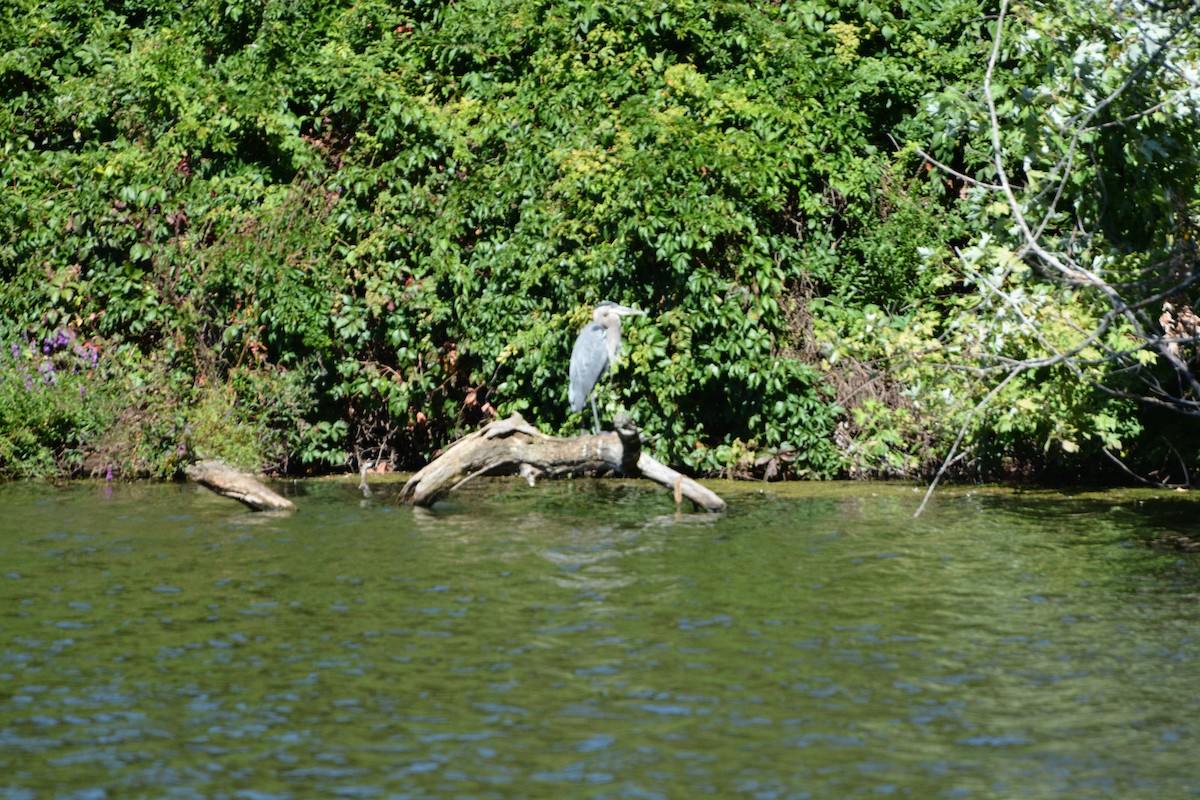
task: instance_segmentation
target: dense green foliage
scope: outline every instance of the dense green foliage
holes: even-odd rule
[[[407,467],[490,416],[518,411],[540,426],[571,433],[587,422],[566,412],[566,364],[575,333],[602,298],[639,306],[650,316],[626,326],[625,357],[598,391],[603,416],[628,408],[661,457],[696,471],[821,476],[919,473],[937,459],[990,382],[952,367],[991,357],[1027,358],[1036,337],[997,321],[996,302],[974,277],[1005,258],[995,248],[1013,236],[996,204],[921,158],[913,144],[955,169],[990,181],[995,173],[979,100],[997,9],[985,2],[743,2],[540,0],[135,3],[16,1],[0,10],[1,199],[0,472],[18,474],[109,470],[166,475],[195,454],[278,470],[321,469],[377,453]],[[1183,106],[1090,134],[1086,167],[1069,169],[1072,206],[1104,223],[1104,253],[1121,253],[1129,270],[1171,248],[1196,219],[1195,110]],[[1097,362],[1088,376],[1062,366],[1030,371],[1005,387],[1008,413],[981,415],[971,426],[977,466],[1041,463],[1051,441],[1070,444],[1054,457],[1087,456],[1087,443],[1119,449],[1143,428],[1132,404],[1096,389],[1123,368]],[[1102,38],[1105,20],[1087,6],[1062,12],[1073,24],[1061,38],[1018,36],[1006,60],[1006,157],[1030,184],[1052,169],[1037,162],[1047,104],[1036,91],[1072,60],[1079,43]],[[1048,336],[1069,336],[1104,311],[1078,290],[1045,280],[1032,289]],[[1050,10],[1023,12],[1022,31],[1046,28]],[[1075,219],[1054,219],[1046,231],[1069,244]],[[1129,187],[1115,204],[1095,187],[1116,179]],[[37,380],[46,364],[71,380]],[[1113,104],[1111,120],[1135,109]]]

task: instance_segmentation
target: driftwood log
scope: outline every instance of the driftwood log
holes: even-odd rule
[[[726,504],[720,497],[695,481],[662,464],[642,451],[637,428],[626,418],[617,417],[615,431],[569,438],[551,437],[532,427],[517,413],[506,419],[495,421],[452,444],[444,453],[413,476],[402,489],[401,500],[426,507],[475,477],[486,474],[519,474],[532,485],[538,477],[613,472],[629,477],[644,477],[672,489],[677,506],[685,497],[698,507],[710,512],[724,511]]]
[[[295,509],[293,502],[275,492],[250,475],[235,469],[220,461],[199,461],[185,468],[185,474],[191,479],[217,493],[239,501],[256,511],[291,511]]]

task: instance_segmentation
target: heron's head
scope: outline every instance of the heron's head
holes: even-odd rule
[[[614,325],[619,326],[621,316],[645,316],[646,312],[630,307],[624,306],[608,301],[603,301],[596,306],[593,313],[593,321],[605,326]]]

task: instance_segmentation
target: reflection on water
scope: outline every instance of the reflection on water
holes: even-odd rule
[[[733,511],[721,517],[676,515],[664,493],[624,483],[612,489],[580,480],[527,488],[501,482],[461,493],[433,514],[400,507],[385,486],[365,501],[351,484],[305,484],[294,516],[242,515],[231,502],[184,486],[0,487],[0,798],[209,797],[266,798],[347,797],[844,798],[1167,798],[1200,796],[1194,749],[1199,722],[1200,579],[1196,555],[1160,544],[1190,533],[1193,505],[1183,498],[1145,493],[1102,499],[1007,493],[943,493],[920,520],[910,518],[920,494],[893,487],[801,487],[790,496],[727,489]]]

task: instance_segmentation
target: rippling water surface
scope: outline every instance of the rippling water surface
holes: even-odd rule
[[[666,494],[646,487],[576,481],[526,488],[499,481],[465,491],[432,515],[396,505],[386,490],[365,501],[342,482],[301,485],[296,515],[245,515],[236,504],[190,486],[0,486],[0,798],[525,798],[1171,798],[1200,797],[1200,561],[1184,549],[1196,515],[1190,498],[1159,493],[1078,497],[1044,494],[942,492],[920,520],[910,518],[920,494],[901,487],[814,485],[760,493],[733,484],[721,487],[733,510],[722,517],[676,516]]]

